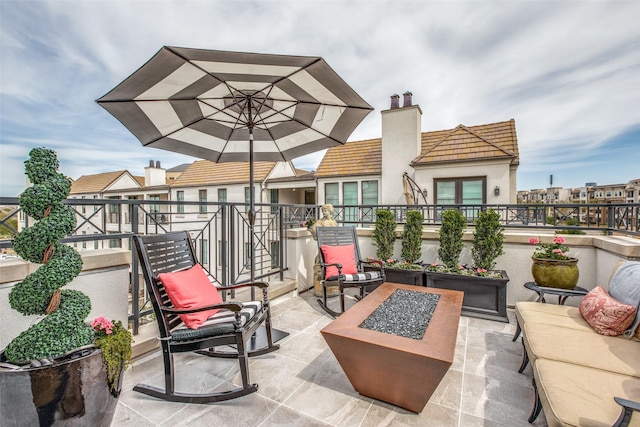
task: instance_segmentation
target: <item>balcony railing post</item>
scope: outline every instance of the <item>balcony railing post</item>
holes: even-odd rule
[[[139,310],[139,289],[138,258],[136,253],[134,250],[133,237],[129,237],[129,246],[131,253],[131,276],[130,280],[131,286],[131,299],[132,303],[131,314],[131,326],[133,335],[137,335],[139,330],[140,321]],[[134,235],[138,233],[138,206],[137,203],[131,205],[131,210],[133,214],[132,218],[131,229]]]

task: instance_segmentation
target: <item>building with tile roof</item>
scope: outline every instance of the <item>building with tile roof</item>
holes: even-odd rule
[[[519,162],[519,153],[514,120],[482,125],[468,126],[462,124],[452,129],[421,132],[422,111],[418,105],[412,105],[411,94],[407,92],[402,108],[392,99],[392,108],[382,111],[382,138],[350,142],[344,145],[328,149],[315,174],[317,182],[318,202],[342,205],[353,204],[408,204],[407,189],[403,176],[407,175],[410,181],[413,200],[425,200],[429,203],[447,204],[466,203],[516,203],[516,173]]]

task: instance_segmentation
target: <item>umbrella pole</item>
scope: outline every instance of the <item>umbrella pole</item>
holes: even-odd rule
[[[249,209],[248,216],[250,232],[249,240],[250,242],[250,249],[249,253],[250,261],[250,281],[255,282],[255,252],[254,248],[255,238],[254,233],[255,215],[254,184],[254,150],[253,146],[254,140],[252,122],[249,125],[249,164],[250,168],[249,185]],[[255,291],[253,287],[251,287],[251,300],[255,300]]]

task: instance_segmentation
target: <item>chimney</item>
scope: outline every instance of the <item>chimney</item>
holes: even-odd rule
[[[398,94],[395,94],[391,96],[391,104],[390,109],[398,109],[399,107],[399,98],[400,98]]]
[[[404,99],[403,100],[403,108],[408,107],[412,105],[412,93],[408,91],[403,94]]]
[[[381,112],[382,118],[382,140],[381,185],[379,189],[380,199],[380,204],[387,205],[405,204],[406,200],[404,194],[402,173],[407,170],[411,170],[411,163],[421,152],[421,120],[422,112],[419,105],[411,106],[411,93],[407,91],[404,95],[404,108],[393,108]],[[397,103],[399,96],[395,95]],[[431,194],[432,189],[427,187]]]
[[[161,168],[160,161],[149,160],[149,166],[145,168],[145,187],[158,186],[162,185],[166,185],[166,170]]]

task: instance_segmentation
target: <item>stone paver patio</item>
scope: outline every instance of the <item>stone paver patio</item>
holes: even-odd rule
[[[509,311],[510,324],[465,317],[461,318],[458,333],[455,361],[421,414],[415,414],[389,404],[359,395],[352,387],[321,335],[319,331],[332,320],[317,304],[311,290],[293,298],[290,294],[273,300],[273,325],[291,334],[280,342],[280,351],[250,359],[251,381],[259,384],[259,392],[234,400],[206,405],[173,403],[155,399],[133,391],[132,387],[140,381],[163,387],[163,367],[159,350],[138,359],[126,374],[123,390],[112,427],[181,426],[424,426],[490,427],[495,426],[531,426],[527,421],[534,396],[530,366],[522,374],[516,373],[521,361],[522,344],[511,341],[515,328],[513,309]],[[177,369],[177,390],[194,392],[220,387],[232,388],[228,382],[239,383],[238,362],[191,354],[177,354],[175,358]],[[542,412],[533,426],[546,426]]]

